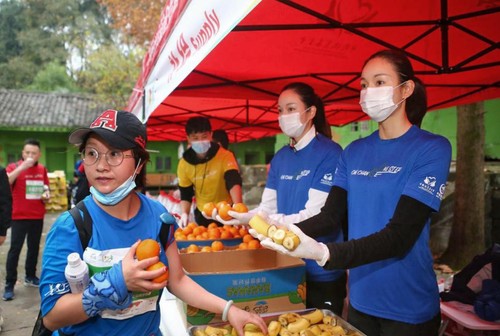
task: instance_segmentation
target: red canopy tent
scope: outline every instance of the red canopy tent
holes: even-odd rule
[[[149,98],[148,83],[152,83],[162,72],[157,69],[159,50],[173,36],[172,31],[181,17],[190,17],[190,9],[200,4],[194,0],[190,2],[178,1],[177,11],[172,10],[172,1],[167,2],[170,10],[163,13],[162,23],[144,63],[143,70],[130,99],[128,109],[147,120],[148,135],[151,140],[185,140],[184,126],[187,119],[195,115],[204,115],[211,119],[212,127],[227,129],[232,142],[251,140],[280,133],[275,104],[280,91],[285,84],[294,81],[303,81],[312,85],[324,100],[330,125],[339,126],[367,118],[359,109],[359,73],[365,59],[379,49],[395,48],[404,50],[411,59],[417,74],[427,86],[429,110],[436,109],[500,97],[499,4],[499,0],[421,0],[417,1],[355,0],[309,1],[263,0],[220,41],[213,49],[168,96],[161,98],[158,106],[148,106]],[[218,8],[210,12],[216,15]],[[229,3],[233,0],[219,1]]]

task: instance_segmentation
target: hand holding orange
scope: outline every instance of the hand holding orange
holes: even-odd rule
[[[159,255],[160,253],[160,246],[158,242],[156,240],[152,239],[146,239],[141,241],[137,247],[136,252],[136,256],[138,260],[143,260],[145,259],[154,257]]]
[[[145,270],[150,271],[152,271],[157,270],[163,268],[165,269],[165,273],[164,273],[157,277],[151,280],[156,283],[160,283],[165,281],[168,280],[169,276],[169,272],[167,267],[160,261],[150,266]]]

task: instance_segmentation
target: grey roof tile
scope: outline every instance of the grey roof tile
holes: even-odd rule
[[[81,94],[45,93],[0,89],[0,127],[21,127],[25,126],[44,127],[66,127],[70,128],[77,127],[88,126],[97,115],[109,107],[103,106],[90,96]]]

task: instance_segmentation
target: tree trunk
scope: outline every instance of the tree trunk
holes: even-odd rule
[[[453,269],[458,270],[462,268],[470,262],[474,256],[483,253],[485,249],[485,203],[484,150],[484,139],[485,135],[484,124],[484,102],[480,102],[457,107],[457,150],[454,211],[453,224],[449,240],[448,248],[440,260],[450,265]]]

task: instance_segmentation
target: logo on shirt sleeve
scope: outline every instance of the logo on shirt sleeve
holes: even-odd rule
[[[439,188],[439,190],[436,194],[436,197],[440,200],[442,200],[444,197],[446,186],[446,184],[441,184]]]
[[[324,175],[323,176],[320,182],[320,183],[325,185],[332,186],[333,184],[333,175],[332,173],[328,173]]]
[[[435,177],[431,176],[426,176],[423,181],[419,183],[419,189],[420,189],[432,195],[435,193],[436,179]]]

